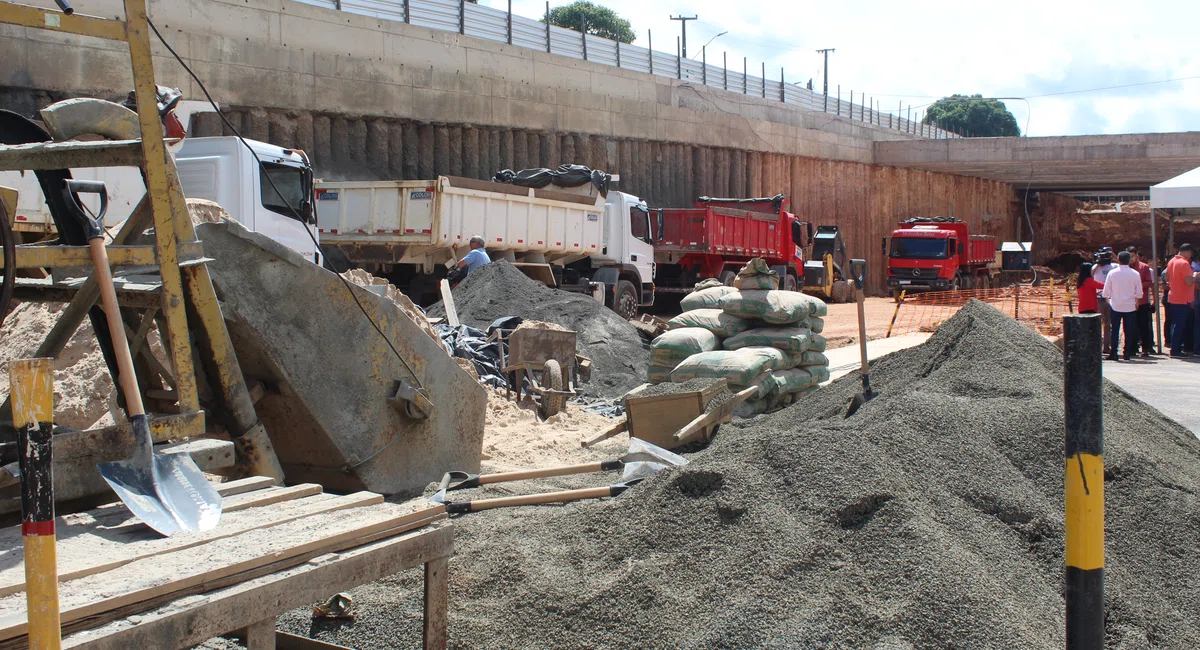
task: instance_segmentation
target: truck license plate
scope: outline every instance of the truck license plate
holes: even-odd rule
[[[911,280],[898,280],[898,284],[903,285],[907,285],[911,284]]]

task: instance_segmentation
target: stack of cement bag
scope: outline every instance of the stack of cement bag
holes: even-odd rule
[[[784,408],[828,378],[828,360],[823,353],[827,341],[820,335],[827,306],[821,300],[796,292],[778,290],[779,278],[761,259],[755,259],[740,271],[732,288],[707,280],[680,302],[684,312],[669,322],[672,329],[652,341],[649,380],[653,383],[669,381],[681,382],[700,377],[724,378],[733,392],[754,386],[757,390],[738,412],[744,417]]]

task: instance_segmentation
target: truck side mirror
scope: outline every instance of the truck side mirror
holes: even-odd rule
[[[663,241],[665,237],[664,229],[665,225],[665,221],[663,209],[659,208],[657,211],[656,227],[656,233],[655,242],[659,243]]]
[[[807,222],[807,237],[810,242],[814,236],[814,231],[812,222]]]

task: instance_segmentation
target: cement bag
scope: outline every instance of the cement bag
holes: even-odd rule
[[[819,333],[823,332],[824,326],[824,322],[822,318],[816,317],[810,317],[798,324],[798,325],[807,329],[814,333]]]
[[[737,351],[718,351],[702,352],[691,356],[678,365],[671,374],[672,381],[678,383],[697,378],[723,378],[731,385],[749,385],[758,375],[777,369],[787,362],[787,356],[781,351],[770,348],[747,348]]]
[[[748,290],[727,294],[721,298],[721,308],[725,313],[741,318],[760,319],[771,325],[781,325],[797,323],[811,316],[821,317],[825,315],[826,307],[824,302],[816,298],[798,292],[786,291],[771,291]]]
[[[828,358],[820,352],[810,350],[799,354],[793,354],[789,355],[789,362],[791,367],[809,367],[822,366],[827,368],[829,363]]]
[[[680,304],[681,310],[685,312],[700,309],[720,309],[720,299],[725,295],[737,291],[734,287],[718,286],[695,291],[689,294],[680,300]]]
[[[738,272],[733,284],[735,288],[743,290],[775,290],[779,288],[780,279],[778,273],[772,270],[762,258],[754,258]]]
[[[810,331],[804,328],[796,326],[773,327],[755,328],[725,339],[722,344],[725,350],[734,350],[754,346],[771,347],[792,353],[801,353],[809,349]]]
[[[770,392],[780,395],[794,393],[818,383],[813,373],[804,368],[794,368],[770,373],[770,383],[774,386]]]
[[[709,278],[699,282],[694,285],[693,291],[698,291],[710,288],[726,286],[717,278]]]
[[[809,340],[807,350],[817,352],[825,352],[827,345],[827,340],[822,335],[814,333],[809,334]]]
[[[651,363],[648,368],[648,373],[647,382],[654,384],[664,383],[671,381],[671,373],[674,369],[674,365],[662,365]]]
[[[734,416],[744,419],[749,419],[766,412],[768,407],[768,400],[764,398],[765,399],[747,400],[738,405],[733,412]]]
[[[747,330],[752,326],[751,322],[738,318],[719,309],[698,309],[683,313],[673,318],[668,322],[671,329],[698,327],[702,328],[722,338],[735,335]]]
[[[686,327],[670,330],[655,338],[651,343],[650,363],[660,365],[668,365],[672,368],[680,362],[692,355],[701,352],[714,350],[720,348],[720,339],[714,334],[706,329],[695,327]]]

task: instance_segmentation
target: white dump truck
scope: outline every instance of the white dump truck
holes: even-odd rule
[[[468,252],[471,236],[483,236],[490,258],[509,260],[529,276],[549,286],[600,296],[615,311],[625,317],[635,317],[639,306],[650,306],[654,301],[652,218],[645,202],[635,196],[611,190],[605,196],[592,184],[571,188],[538,189],[442,175],[435,180],[379,181],[317,181],[315,185],[317,222],[322,250],[331,265],[356,266],[388,279],[418,300],[436,292],[437,280],[445,275],[445,269]]]
[[[312,213],[312,170],[305,153],[247,139],[266,169],[260,169],[254,157],[236,137],[185,138],[175,152],[175,161],[184,196],[214,201],[226,210],[232,219],[289,247],[315,263],[321,262]],[[16,188],[19,193],[14,229],[25,241],[34,241],[55,233],[54,223],[35,175],[31,172],[0,172],[0,186]],[[145,187],[139,169],[132,167],[72,169],[73,178],[104,181],[109,202],[105,220],[109,227],[125,221],[145,192]],[[307,223],[297,220],[267,179],[268,175],[291,206],[300,211]],[[92,210],[99,209],[94,196],[80,195],[83,202]]]

